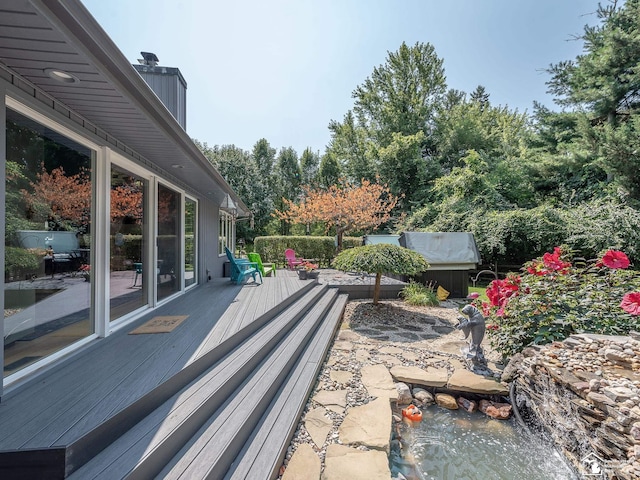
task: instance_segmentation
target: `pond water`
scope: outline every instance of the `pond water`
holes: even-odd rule
[[[492,419],[479,412],[470,413],[464,410],[448,410],[435,406],[424,408],[422,422],[409,425],[403,423],[400,432],[400,442],[394,442],[390,458],[391,473],[397,478],[398,471],[409,480],[435,479],[440,480],[549,480],[578,480],[578,476],[557,451],[540,435],[531,433],[516,423],[515,419],[505,420]],[[400,443],[403,449],[397,448]]]

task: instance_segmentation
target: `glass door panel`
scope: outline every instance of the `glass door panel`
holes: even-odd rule
[[[159,183],[158,187],[157,250],[157,269],[156,273],[157,285],[157,299],[161,300],[180,290],[180,280],[179,276],[182,271],[180,264],[181,252],[180,228],[181,222],[181,194]]]
[[[184,262],[185,260],[184,271],[185,287],[192,285],[196,282],[197,275],[196,274],[196,212],[197,214],[196,203],[193,199],[185,198],[185,226],[184,231],[185,243]]]
[[[92,163],[95,152],[74,140],[7,107],[6,115],[5,256],[4,309],[4,362],[3,377],[13,374],[33,363],[49,356],[94,333],[94,322],[92,318],[91,263]]]
[[[111,173],[110,216],[110,320],[113,321],[147,304],[149,283],[143,275],[144,267],[146,263],[145,255],[147,242],[145,237],[147,230],[145,206],[145,199],[148,189],[147,181],[117,166],[113,166]]]

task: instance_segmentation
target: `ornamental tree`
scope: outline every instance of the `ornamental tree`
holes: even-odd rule
[[[378,305],[382,273],[387,273],[405,275],[414,275],[427,270],[429,265],[425,258],[417,252],[403,247],[389,244],[374,244],[348,249],[338,254],[331,264],[339,270],[371,273],[376,273],[373,300],[373,304]]]
[[[32,219],[39,223],[45,220],[54,223],[57,229],[63,229],[71,225],[88,225],[91,203],[91,185],[88,172],[83,170],[73,175],[67,175],[62,167],[58,167],[49,172],[45,168],[43,163],[40,172],[36,176],[36,181],[30,183],[30,191],[22,190],[22,195],[26,203]]]
[[[342,251],[342,236],[351,231],[377,227],[391,219],[391,212],[398,202],[398,197],[391,194],[388,186],[363,180],[360,187],[345,181],[340,184],[331,186],[327,189],[313,189],[308,186],[304,187],[304,195],[302,200],[297,204],[285,198],[282,199],[287,210],[276,210],[274,214],[279,219],[301,224],[308,224],[316,222],[324,222],[328,231],[332,227],[336,229],[338,251]]]

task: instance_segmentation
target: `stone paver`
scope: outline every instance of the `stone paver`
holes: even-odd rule
[[[378,398],[366,404],[361,406],[350,408],[339,429],[339,438],[343,444],[365,445],[370,448],[384,451],[388,453],[389,449],[390,436],[392,421],[392,416],[391,407],[388,399],[384,398]]]
[[[327,448],[324,471],[322,475],[322,480],[389,480],[391,476],[388,464],[387,454],[381,451],[362,451],[342,445],[334,444],[330,444]]]
[[[325,408],[319,407],[308,412],[305,417],[305,427],[314,443],[321,448],[333,426],[333,422],[325,414]]]
[[[426,386],[437,387],[442,387],[447,384],[448,376],[448,371],[443,368],[439,368],[429,367],[425,370],[415,366],[406,366],[398,365],[391,368],[390,372],[394,379],[397,381]]]
[[[348,371],[342,370],[332,370],[330,373],[330,378],[334,381],[340,384],[344,384],[351,381],[353,377],[353,373]]]
[[[320,478],[321,468],[321,462],[318,456],[310,445],[306,444],[300,444],[288,464],[284,474],[281,480],[316,480]]]
[[[448,381],[447,388],[457,391],[491,395],[493,394],[504,395],[508,395],[508,388],[495,380],[484,376],[475,374],[469,370],[463,369],[456,369]]]
[[[328,408],[333,411],[337,413],[343,413],[346,407],[346,400],[347,390],[337,390],[333,391],[325,390],[319,390],[313,398],[313,400]]]
[[[392,377],[385,365],[378,364],[374,365],[368,365],[361,368],[361,380],[370,395],[381,398],[386,398],[393,401],[397,400],[397,391]]]

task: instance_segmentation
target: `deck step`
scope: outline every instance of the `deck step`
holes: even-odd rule
[[[311,339],[337,297],[337,290],[331,289],[322,299],[313,306],[309,313],[291,333],[288,339],[289,343],[280,345],[261,365],[247,381],[234,394],[223,408],[213,416],[158,475],[165,480],[190,479],[221,479],[229,469],[268,407]]]
[[[150,478],[163,468],[169,458],[173,457],[209,419],[218,415],[217,411],[225,409],[224,403],[235,396],[234,390],[246,386],[266,364],[270,365],[278,359],[286,364],[292,360],[283,361],[287,352],[301,349],[314,326],[324,315],[324,311],[330,308],[337,293],[329,290],[324,286],[315,286],[268,323],[252,334],[196,380],[170,398],[122,435],[116,435],[117,440],[72,475],[71,478]],[[274,366],[272,372],[281,375]]]
[[[329,348],[349,297],[347,294],[341,294],[334,304],[314,336],[314,343],[307,347],[281,389],[263,416],[236,458],[224,479],[229,480],[242,480],[252,478],[276,478],[297,425],[321,369],[324,359]]]

